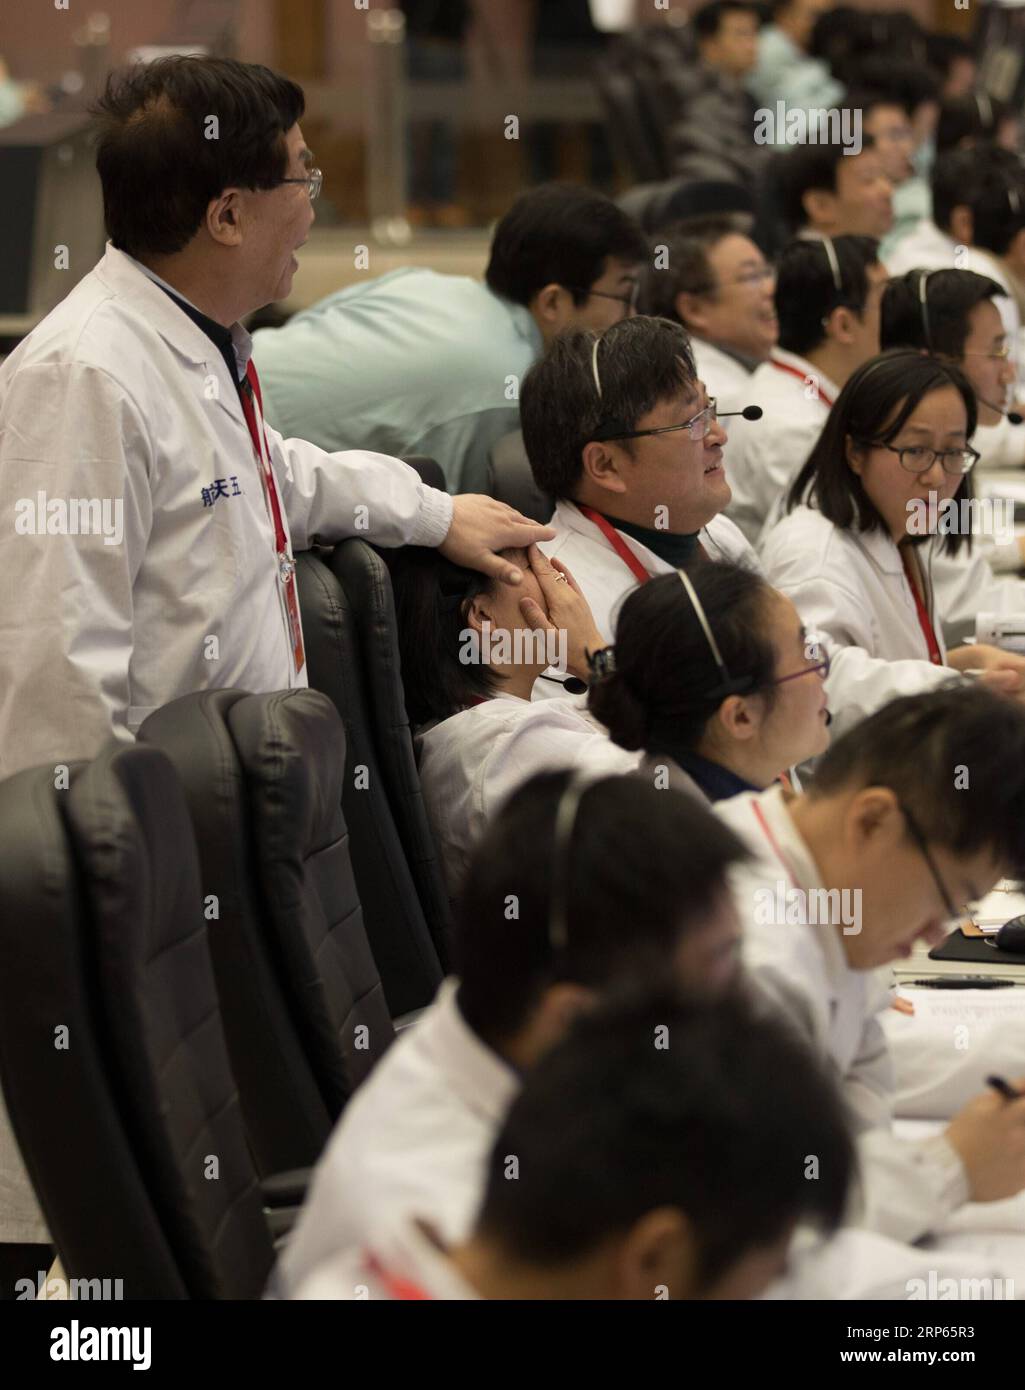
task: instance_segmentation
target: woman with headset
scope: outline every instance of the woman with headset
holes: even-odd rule
[[[822,752],[829,741],[824,683],[829,661],[806,634],[793,605],[754,572],[732,563],[703,561],[690,570],[661,575],[629,593],[616,624],[616,647],[606,647],[570,574],[534,549],[529,555],[531,591],[517,599],[425,551],[399,552],[392,570],[403,677],[425,801],[452,894],[459,886],[471,851],[506,796],[537,771],[579,768],[596,775],[642,769],[659,785],[676,785],[710,800],[768,785],[788,768]],[[587,704],[569,695],[551,700],[530,700],[532,682],[550,660],[550,650],[521,641],[521,662],[516,663],[514,640],[500,650],[496,640],[502,621],[524,634],[564,640],[572,687],[579,692],[588,673],[593,685]]]
[[[839,395],[818,441],[785,497],[785,516],[764,536],[760,555],[770,580],[793,600],[805,621],[837,643],[892,662],[898,693],[911,693],[943,683],[952,668],[977,677],[1000,691],[1021,697],[1025,686],[1025,658],[979,643],[946,650],[932,576],[934,556],[970,549],[971,472],[979,455],[968,442],[976,426],[976,394],[956,365],[913,351],[893,350],[869,360],[854,372]]]

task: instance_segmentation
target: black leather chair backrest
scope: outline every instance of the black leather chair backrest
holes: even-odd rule
[[[522,433],[518,430],[497,441],[490,451],[489,462],[489,494],[518,509],[525,515],[547,525],[555,509],[554,498],[538,489],[524,448]]]
[[[297,556],[297,574],[310,686],[327,694],[341,715],[346,735],[346,761],[341,800],[352,843],[352,860],[368,935],[392,1018],[425,1006],[433,997],[442,978],[442,967],[390,805],[385,774],[375,746],[368,709],[369,690],[362,667],[356,615],[339,581],[319,553],[305,552]]]
[[[256,1163],[263,1176],[315,1163],[348,1097],[394,1036],[387,1005],[364,929],[341,802],[346,738],[331,701],[314,691],[299,689],[255,695],[233,690],[212,690],[184,696],[148,716],[138,736],[168,754],[184,786],[199,849],[204,902],[218,915],[211,924],[211,948],[229,1048]]]
[[[451,925],[449,901],[433,835],[425,809],[406,710],[402,680],[395,610],[390,575],[383,557],[367,543],[355,537],[336,545],[328,562],[348,598],[354,615],[371,720],[371,733],[386,784],[389,801],[431,934],[444,968],[448,965]]]
[[[0,1072],[11,1122],[55,1243],[70,1277],[122,1279],[125,1298],[256,1298],[264,1286],[273,1254],[221,1027],[191,825],[180,785],[168,760],[157,749],[114,743],[89,764],[72,767],[70,790],[55,789],[54,767],[26,770],[0,785],[0,958]]]

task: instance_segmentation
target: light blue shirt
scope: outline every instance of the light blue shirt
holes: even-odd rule
[[[424,454],[441,464],[449,492],[484,490],[491,446],[519,426],[519,389],[524,375],[542,351],[542,336],[529,310],[504,299],[476,280],[408,267],[342,290],[292,318],[283,328],[259,330],[254,336],[254,357],[262,385],[268,421],[287,437],[298,436],[331,451],[360,448],[398,456]]]
[[[763,27],[759,34],[757,63],[747,80],[748,90],[761,106],[774,110],[776,101],[783,99],[789,109],[812,109],[838,107],[845,92],[844,86],[833,78],[826,64],[803,53],[783,30],[771,24]]]

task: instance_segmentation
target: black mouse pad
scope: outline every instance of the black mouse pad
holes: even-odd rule
[[[1025,965],[1025,952],[1004,950],[988,945],[985,938],[973,937],[966,937],[960,929],[955,929],[945,941],[929,952],[929,958],[937,960],[967,961],[992,967],[997,967],[1003,964]]]

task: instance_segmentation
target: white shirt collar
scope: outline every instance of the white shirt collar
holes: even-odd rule
[[[252,337],[240,322],[235,322],[230,328],[237,365],[239,380],[244,375],[252,352]],[[160,277],[149,268],[126,252],[122,252],[126,259],[149,279],[170,294],[190,307],[198,313],[204,313],[179,290]]]
[[[492,1123],[497,1129],[520,1086],[520,1080],[515,1070],[481,1039],[464,1020],[455,1000],[459,981],[451,977],[443,982],[429,1015],[417,1025],[421,1035],[417,1040],[428,1052],[434,1065],[450,1078],[452,1089],[466,1106]]]
[[[840,387],[811,362],[803,357],[777,346],[772,351],[770,362],[777,361],[798,371],[804,376],[817,380],[821,389],[834,401],[840,393]],[[828,410],[825,401],[820,399],[820,403]]]

